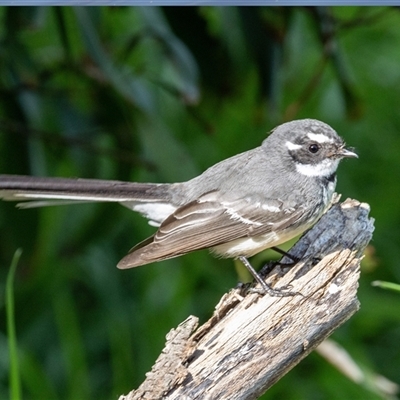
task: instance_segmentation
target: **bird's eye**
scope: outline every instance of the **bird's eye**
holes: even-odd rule
[[[311,144],[308,149],[309,149],[310,152],[314,154],[318,152],[320,148],[320,146],[319,145],[314,143],[315,144]]]

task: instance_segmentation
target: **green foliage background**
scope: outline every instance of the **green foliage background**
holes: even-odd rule
[[[117,8],[4,8],[0,8],[0,173],[163,182],[182,181],[194,176],[219,160],[259,145],[270,129],[283,121],[307,117],[320,119],[332,125],[359,154],[359,160],[344,161],[340,168],[337,192],[371,204],[371,214],[376,220],[376,231],[364,262],[359,291],[361,310],[333,336],[369,374],[378,373],[400,384],[400,296],[370,285],[376,279],[399,282],[400,222],[400,10],[386,7],[212,8]],[[23,395],[24,399],[110,399],[139,385],[162,348],[166,333],[192,313],[205,322],[221,295],[245,276],[230,260],[214,260],[206,251],[132,270],[120,271],[114,267],[132,246],[154,231],[141,217],[118,205],[101,204],[18,210],[9,202],[0,204],[0,287],[2,294],[13,255],[17,248],[23,248],[15,283],[15,314]],[[381,399],[368,382],[354,384],[314,353],[265,394],[262,399]],[[7,350],[5,303],[0,301],[0,398],[8,398],[9,361]],[[257,267],[272,256],[267,252],[252,258]]]

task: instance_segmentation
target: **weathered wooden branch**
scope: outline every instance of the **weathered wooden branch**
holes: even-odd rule
[[[359,267],[363,252],[372,237],[374,219],[368,218],[369,208],[367,204],[348,199],[344,202],[335,204],[310,231],[305,234],[289,252],[301,261],[290,268],[284,266],[285,259],[268,274],[267,282],[277,288],[291,285],[289,290],[300,294],[286,297],[274,297],[252,293],[246,284],[234,289],[223,296],[210,320],[196,330],[198,321],[196,317],[191,316],[168,334],[166,346],[141,386],[125,396],[121,396],[119,400],[156,399],[180,400],[209,399],[256,399],[313,350],[338,327],[359,309],[359,303],[356,296],[360,271]]]

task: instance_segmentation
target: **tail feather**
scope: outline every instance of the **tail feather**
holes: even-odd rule
[[[169,202],[170,196],[167,184],[137,183],[117,181],[86,179],[51,178],[11,175],[0,175],[0,199],[12,201],[25,201],[34,200],[31,205],[26,204],[24,207],[53,205],[58,203],[63,204],[71,202],[150,202]]]

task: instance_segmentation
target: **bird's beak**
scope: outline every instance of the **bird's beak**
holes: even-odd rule
[[[358,155],[353,151],[352,151],[353,149],[340,148],[337,154],[339,157],[348,158],[358,158]]]

